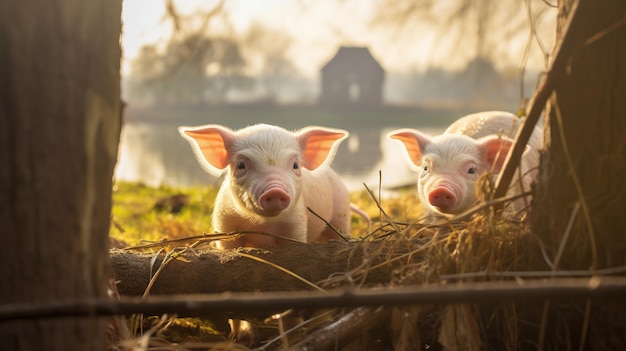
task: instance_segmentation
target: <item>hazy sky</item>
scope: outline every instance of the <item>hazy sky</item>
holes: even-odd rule
[[[305,76],[312,77],[317,75],[321,66],[332,57],[340,45],[368,46],[375,57],[380,61],[387,71],[403,72],[421,69],[431,65],[447,68],[461,68],[473,54],[471,48],[464,49],[459,47],[460,43],[445,43],[445,36],[434,32],[428,25],[422,25],[418,29],[393,31],[371,26],[371,20],[376,9],[374,0],[343,1],[331,0],[308,1],[304,0],[226,0],[225,8],[236,32],[240,34],[244,33],[252,22],[257,21],[268,27],[280,30],[292,36],[294,40],[289,55],[295,65]],[[163,20],[165,11],[165,0],[124,0],[123,19],[124,25],[122,42],[124,47],[124,72],[128,72],[128,61],[136,56],[140,46],[149,43],[154,43],[167,38],[169,30],[167,22]],[[502,64],[518,65],[528,36],[524,34],[507,43],[502,55]],[[183,13],[193,13],[194,10],[212,8],[218,1],[196,0],[175,1],[179,10]],[[530,65],[540,66],[542,59],[536,49]],[[444,42],[443,45],[435,45],[436,42]]]

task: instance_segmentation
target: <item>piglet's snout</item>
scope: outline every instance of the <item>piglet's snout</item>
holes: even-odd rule
[[[269,212],[277,212],[281,211],[285,209],[289,206],[291,200],[289,195],[283,190],[279,188],[269,188],[262,194],[259,200],[262,209]]]
[[[430,204],[435,207],[439,208],[443,212],[447,212],[456,204],[457,198],[455,194],[447,187],[437,187],[431,191],[428,195],[428,199]]]

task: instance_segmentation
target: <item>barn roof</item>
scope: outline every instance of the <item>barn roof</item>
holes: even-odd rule
[[[367,47],[357,47],[341,46],[333,58],[322,68],[322,72],[329,70],[333,70],[334,67],[339,66],[344,67],[348,65],[347,67],[352,67],[353,70],[367,70],[371,72],[371,70],[376,70],[384,74],[384,69],[372,55]]]

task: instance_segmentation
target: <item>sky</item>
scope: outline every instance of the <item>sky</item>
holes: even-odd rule
[[[432,65],[450,69],[461,69],[473,54],[471,49],[454,48],[460,43],[445,43],[445,35],[438,34],[426,24],[407,30],[386,30],[380,26],[371,26],[371,20],[376,10],[376,0],[341,1],[333,0],[308,1],[303,0],[226,0],[225,8],[236,32],[244,33],[253,21],[259,22],[268,27],[288,33],[294,40],[289,53],[290,59],[305,77],[312,77],[318,74],[320,67],[332,57],[340,45],[366,46],[388,71],[405,72],[421,70]],[[165,9],[165,0],[124,0],[123,5],[123,38],[124,56],[123,73],[128,73],[130,60],[134,58],[142,45],[159,42],[167,39],[170,28],[164,19]],[[527,35],[520,35],[503,49],[502,62],[515,65],[519,63],[521,54],[527,39]],[[174,2],[181,13],[188,14],[198,10],[212,8],[218,1],[196,0],[179,0]],[[543,64],[543,58],[536,51],[529,64],[536,66]]]

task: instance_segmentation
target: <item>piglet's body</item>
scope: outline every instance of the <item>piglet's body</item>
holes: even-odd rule
[[[468,115],[461,118],[448,127],[442,135],[432,137],[413,129],[401,129],[390,133],[388,137],[401,141],[405,147],[410,160],[410,166],[418,172],[418,194],[426,210],[426,215],[437,215],[449,217],[462,213],[476,203],[476,184],[480,175],[487,172],[495,175],[499,173],[512,144],[510,137],[514,136],[520,123],[516,116],[507,112],[492,111]],[[542,143],[542,131],[536,127],[520,162],[520,170],[509,192],[510,195],[530,190],[530,186],[536,175],[539,162],[539,153]],[[511,210],[516,213],[524,210],[528,202],[525,198],[513,202]]]
[[[262,232],[291,238],[301,242],[326,241],[337,237],[335,232],[308,211],[307,206],[343,233],[349,232],[351,211],[348,191],[337,175],[329,167],[338,146],[349,134],[342,130],[318,127],[308,127],[293,133],[275,126],[259,124],[236,131],[217,125],[208,125],[197,127],[179,127],[180,133],[191,145],[198,160],[205,170],[215,175],[228,171],[215,200],[212,225],[217,232],[245,231]],[[218,242],[218,247],[227,248],[244,246],[259,247],[270,247],[284,242],[274,237],[260,234],[245,234],[234,239]]]

